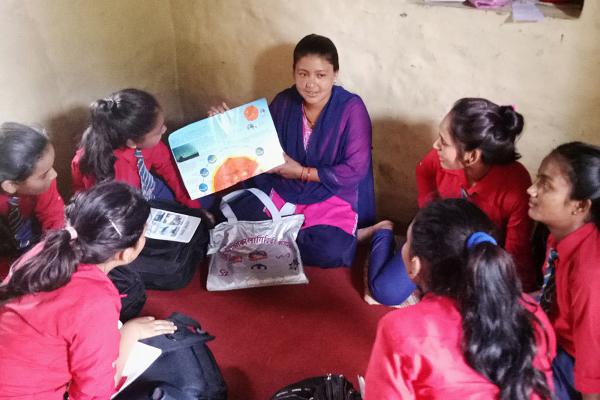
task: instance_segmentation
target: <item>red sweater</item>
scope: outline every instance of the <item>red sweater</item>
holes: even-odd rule
[[[574,374],[576,389],[583,393],[600,393],[600,233],[593,223],[587,223],[558,242],[550,235],[548,239],[548,249],[553,248],[558,251],[558,259],[555,263],[556,301],[556,306],[551,316],[551,321],[556,332],[558,344],[575,359]]]
[[[64,202],[57,190],[57,183],[54,179],[47,191],[38,195],[20,195],[19,209],[23,218],[28,218],[35,217],[41,225],[43,231],[62,228],[65,222],[64,207]],[[0,215],[4,216],[8,215],[9,209],[8,201],[9,197],[7,194],[0,193]]]
[[[200,207],[199,201],[190,199],[190,198],[178,175],[176,166],[171,156],[169,149],[163,142],[159,142],[156,146],[148,149],[143,149],[142,152],[147,169],[152,171],[163,179],[167,185],[173,192],[177,201],[183,205],[192,208],[196,208]],[[137,167],[137,159],[134,155],[135,149],[125,147],[114,150],[113,154],[116,158],[114,166],[114,179],[118,181],[123,181],[137,188],[141,188],[140,176]],[[90,175],[83,175],[80,170],[79,164],[84,151],[81,147],[77,151],[71,163],[73,190],[77,192],[92,187],[96,181],[95,177]]]
[[[120,335],[117,325],[121,304],[118,292],[107,276],[94,265],[80,265],[67,284],[56,290],[23,296],[0,307],[0,394],[0,398],[37,399],[62,399],[68,383],[70,397],[77,400],[98,399],[109,399],[114,391],[115,362],[118,356]]]
[[[462,334],[462,318],[453,300],[443,296],[427,295],[417,304],[388,313],[380,320],[375,341],[366,373],[366,400],[455,399],[486,400],[498,398],[499,388],[467,364],[461,348]],[[533,361],[534,366],[545,373],[548,383],[552,387],[551,361],[555,354],[555,336],[547,317],[531,298],[525,295],[526,301],[522,302],[541,322],[542,326],[535,324],[536,355]],[[530,399],[538,399],[537,395]]]
[[[534,222],[528,217],[528,205],[529,197],[526,191],[532,182],[528,172],[522,164],[516,162],[506,165],[493,165],[485,176],[479,181],[469,187],[463,170],[448,170],[442,168],[435,150],[431,150],[417,166],[416,171],[419,207],[422,207],[430,201],[437,198],[462,198],[461,188],[467,193],[468,199],[480,208],[496,226],[503,238],[503,246],[516,260],[519,275],[525,292],[536,290],[536,272],[531,253],[531,236]]]

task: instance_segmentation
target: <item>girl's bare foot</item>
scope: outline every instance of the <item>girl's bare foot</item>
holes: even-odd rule
[[[393,230],[394,226],[393,222],[387,220],[383,220],[378,223],[368,227],[362,228],[357,230],[357,235],[356,233],[357,241],[360,243],[370,240],[376,231],[383,229]]]

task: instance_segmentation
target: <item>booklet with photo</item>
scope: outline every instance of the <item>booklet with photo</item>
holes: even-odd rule
[[[169,137],[168,141],[185,186],[191,198],[196,199],[227,188],[235,184],[264,172],[284,163],[283,153],[266,99],[263,98],[232,109],[225,112],[188,125],[172,133]]]
[[[147,221],[147,227],[145,235],[148,238],[189,243],[201,221],[201,218],[178,213],[160,209],[151,208],[150,214]]]

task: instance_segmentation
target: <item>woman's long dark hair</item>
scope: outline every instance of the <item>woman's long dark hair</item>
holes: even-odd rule
[[[101,182],[113,179],[115,158],[113,154],[114,149],[126,146],[127,140],[138,141],[154,128],[160,108],[159,102],[150,94],[138,89],[125,89],[112,94],[106,98],[97,100],[90,105],[90,123],[83,135],[80,147],[85,150],[80,160],[80,169],[83,174],[94,176],[97,182]]]
[[[597,228],[600,230],[600,147],[593,145],[580,142],[569,142],[561,145],[552,151],[548,157],[557,156],[566,168],[566,172],[572,185],[571,194],[571,200],[591,200],[591,213],[592,219]]]
[[[521,287],[512,258],[501,246],[486,242],[475,245],[470,249],[465,248],[467,240],[472,233],[479,231],[494,235],[494,226],[483,212],[470,202],[462,199],[447,199],[431,203],[419,211],[412,225],[412,244],[410,254],[418,257],[425,263],[423,279],[429,292],[454,299],[462,316],[463,336],[462,349],[468,364],[499,387],[501,399],[529,399],[533,391],[543,398],[552,398],[544,373],[533,367],[533,362],[536,352],[534,325],[539,322],[521,303]]]
[[[24,181],[31,175],[38,161],[44,154],[50,142],[44,131],[29,126],[13,122],[5,122],[0,127],[0,183],[7,180],[16,181]]]
[[[456,102],[450,112],[450,132],[462,152],[480,149],[482,154],[482,160],[486,165],[501,164],[508,164],[520,158],[516,150],[515,141],[522,131],[524,124],[523,116],[514,110],[513,106],[500,106],[488,100],[480,98],[462,98]]]
[[[24,295],[55,290],[67,284],[76,270],[79,264],[98,264],[108,261],[118,252],[135,245],[143,232],[151,208],[138,191],[126,184],[113,181],[95,186],[88,191],[77,194],[65,209],[67,223],[77,231],[77,238],[72,241],[70,233],[66,230],[51,231],[43,241],[43,249],[31,258],[14,268],[7,284],[0,287],[0,304]]]

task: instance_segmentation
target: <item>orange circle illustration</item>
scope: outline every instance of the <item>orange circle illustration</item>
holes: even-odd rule
[[[244,115],[248,121],[253,121],[258,118],[259,112],[258,108],[252,105],[249,106],[244,109]]]
[[[222,165],[216,170],[213,180],[214,192],[219,191],[227,188],[237,183],[247,179],[257,174],[259,165],[255,160],[247,157],[232,157],[226,159]]]

